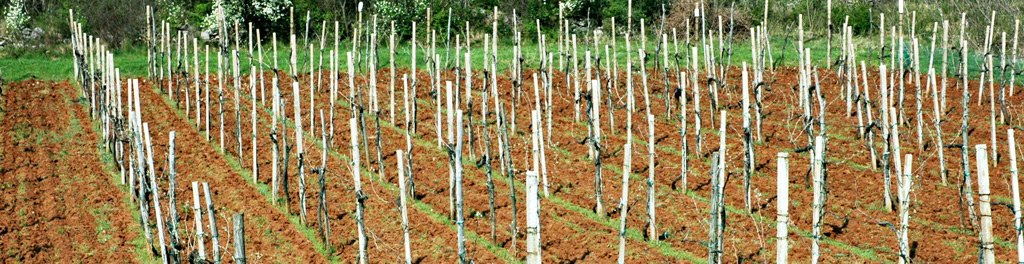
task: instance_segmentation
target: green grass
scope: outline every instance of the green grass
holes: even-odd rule
[[[32,52],[0,58],[0,68],[3,72],[5,80],[17,81],[29,79],[62,80],[73,78],[73,66],[71,54],[65,51],[48,53]],[[144,77],[148,74],[147,63],[147,49],[143,46],[131,46],[114,51],[115,64],[120,70],[122,78]],[[777,33],[772,35],[773,58],[776,64],[784,66],[797,65],[796,34]],[[857,53],[858,59],[870,66],[878,67],[879,62],[889,64],[889,51],[883,61],[879,56],[879,48],[876,36],[856,37],[853,41],[858,48]],[[738,38],[733,41],[731,55],[716,48],[716,56],[728,65],[739,66],[744,62],[751,62],[750,39]],[[263,45],[264,63],[267,70],[274,65],[274,57],[278,59],[278,66],[287,72],[290,53],[287,42],[279,42],[277,54],[273,53],[273,43],[268,40]],[[820,67],[826,64],[825,54],[828,48],[823,38],[805,40],[804,47],[810,49],[812,63]],[[522,50],[525,68],[539,68],[539,46],[536,42],[523,43]],[[396,68],[410,68],[412,48],[411,43],[407,41],[396,46]],[[511,44],[500,41],[497,54],[499,59],[497,67],[499,72],[505,72],[509,67],[513,50]],[[658,38],[650,36],[647,40],[649,55],[647,62],[647,69],[660,69],[661,55],[652,54]],[[483,43],[477,42],[471,48],[472,66],[473,70],[482,70],[484,65]],[[977,79],[983,58],[979,52],[969,50],[969,78]],[[297,63],[300,74],[309,72],[309,45],[297,45],[307,47],[297,50]],[[454,67],[456,58],[455,49],[448,50],[441,44],[436,47],[443,66]],[[627,57],[625,40],[620,36],[616,41],[618,69],[625,70]],[[417,69],[425,72],[428,46],[420,41],[417,51]],[[382,42],[378,49],[380,70],[388,66],[390,57],[387,42]],[[689,68],[690,50],[685,43],[680,43],[678,67]],[[239,60],[242,74],[249,74],[249,55],[246,47],[242,47]],[[930,41],[922,38],[920,58],[923,67],[927,67]],[[342,70],[347,70],[345,53],[351,49],[351,43],[344,41],[338,44],[342,52],[339,57]],[[577,58],[583,59],[586,51],[594,46],[580,39],[577,43]],[[954,76],[955,62],[962,61],[950,50],[949,65],[950,76]],[[552,42],[547,45],[547,51],[555,54],[555,66],[559,59],[557,43]],[[199,68],[204,69],[206,65],[205,47],[200,45]],[[633,59],[637,60],[636,50],[641,48],[640,39],[634,39],[631,47]],[[210,54],[209,66],[212,73],[216,72],[217,64],[215,54]],[[937,46],[934,66],[940,68],[942,50]],[[833,43],[833,60],[842,51]],[[316,51],[314,64],[320,65],[320,51]],[[676,67],[676,59],[669,56],[669,67]],[[329,61],[324,57],[322,64],[323,69],[329,69]],[[254,47],[255,63],[258,68],[258,50]],[[593,56],[604,56],[604,46]],[[230,57],[225,57],[224,66],[230,65]],[[367,68],[363,62],[359,72],[365,72]],[[195,61],[190,58],[187,62],[191,68]],[[611,44],[605,37],[601,45]],[[581,60],[578,67],[585,68],[585,62]],[[670,41],[669,48],[674,53],[675,48]],[[699,39],[694,40],[693,45],[701,44]],[[906,52],[903,57],[910,58],[910,53]],[[323,56],[327,56],[329,50],[325,50]],[[324,49],[332,48],[328,43]],[[704,53],[698,50],[699,56]],[[634,65],[638,70],[640,65]]]

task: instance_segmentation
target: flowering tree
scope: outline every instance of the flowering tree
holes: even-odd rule
[[[12,0],[9,4],[4,11],[4,16],[3,25],[9,32],[13,32],[19,29],[28,21],[29,17],[25,11],[24,6],[24,0]]]

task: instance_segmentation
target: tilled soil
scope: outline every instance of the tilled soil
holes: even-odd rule
[[[87,107],[80,100],[80,91],[67,82],[46,82],[31,80],[9,84],[5,89],[0,104],[0,132],[5,140],[0,140],[0,177],[3,183],[0,189],[0,246],[0,263],[51,263],[71,261],[90,263],[107,263],[112,259],[133,260],[136,251],[133,241],[141,239],[141,226],[132,217],[132,207],[127,202],[127,193],[117,189],[121,177],[113,174],[116,168],[106,168],[97,148],[100,136],[94,131]]]
[[[648,130],[641,75],[634,75],[637,108],[633,115],[633,156],[629,178],[627,262],[651,262],[705,259],[709,203],[711,153],[719,149],[719,112],[710,108],[708,93],[701,93],[701,143],[696,142],[693,84],[687,87],[687,150],[683,151],[677,100],[666,109],[664,72],[649,70],[650,111],[655,117],[655,187],[659,243],[645,235],[647,222]],[[167,131],[176,130],[179,214],[185,235],[191,228],[190,197],[190,180],[210,181],[223,220],[232,212],[247,212],[247,232],[247,248],[254,256],[273,262],[324,261],[309,239],[318,239],[316,231],[306,236],[284,215],[284,208],[271,205],[268,193],[260,193],[245,177],[251,177],[252,151],[251,97],[244,88],[239,99],[225,86],[225,153],[217,153],[219,126],[215,82],[211,84],[211,142],[193,125],[195,113],[174,112],[150,82],[143,82],[144,120],[150,120],[158,168],[165,168]],[[790,260],[799,261],[810,259],[811,217],[810,163],[799,104],[796,69],[784,68],[766,74],[760,141],[755,143],[754,171],[751,178],[752,212],[745,213],[741,100],[738,68],[727,69],[728,85],[719,89],[719,109],[727,112],[725,203],[728,207],[724,261],[774,261],[776,153],[790,152]],[[546,150],[550,198],[541,198],[544,259],[554,262],[612,262],[617,256],[624,144],[626,140],[625,73],[620,74],[617,86],[602,92],[602,199],[607,217],[595,214],[594,161],[588,158],[586,113],[574,121],[573,88],[565,84],[565,74],[554,73],[550,141]],[[869,151],[858,134],[857,107],[848,115],[836,72],[819,69],[827,135],[828,199],[823,223],[822,260],[826,262],[868,262],[895,261],[899,254],[893,225],[900,223],[896,212],[887,211],[882,201],[883,181],[881,169],[873,169]],[[940,181],[931,93],[922,87],[923,144],[916,142],[915,82],[905,82],[904,123],[899,127],[901,154],[913,154],[913,185],[910,232],[912,259],[927,262],[964,262],[976,259],[977,227],[971,226],[960,192],[963,179],[959,132],[962,113],[960,83],[948,79],[947,110],[941,114],[948,185]],[[467,256],[478,262],[500,262],[525,256],[525,195],[522,182],[531,162],[529,112],[534,106],[531,70],[527,70],[519,100],[506,73],[499,76],[498,89],[506,112],[512,115],[514,103],[517,126],[510,133],[518,233],[513,234],[509,178],[493,156],[496,240],[491,242],[487,176],[481,160],[483,153],[480,112],[484,73],[476,72],[473,82],[473,110],[461,105],[473,119],[474,144],[467,142],[464,185],[466,228],[469,233]],[[416,197],[410,197],[409,215],[414,261],[426,263],[456,261],[456,223],[449,218],[448,154],[437,145],[435,96],[445,92],[430,90],[428,74],[421,71],[417,77],[418,128],[413,135],[412,168],[416,184]],[[406,150],[401,78],[396,85],[396,124],[390,123],[388,69],[378,71],[383,173],[377,161],[375,114],[365,114],[370,149],[360,151],[370,259],[398,261],[402,254],[402,231],[398,200],[395,150]],[[327,200],[334,259],[356,260],[355,196],[349,162],[351,152],[347,122],[351,117],[346,74],[341,74],[333,121],[335,129],[327,154]],[[309,77],[299,76],[304,150],[308,225],[315,231],[319,176],[308,173],[322,161],[319,118],[310,132]],[[1007,123],[996,124],[999,161],[991,165],[993,202],[1011,205],[1006,130],[1018,123],[1020,92],[1007,94]],[[978,105],[977,81],[970,85],[969,170],[977,202],[975,144],[991,144],[988,87]],[[271,185],[271,107],[269,102],[256,103],[258,186]],[[1013,212],[998,203],[992,209],[997,256],[1001,262],[1013,259]],[[294,147],[289,161],[289,212],[296,216],[300,208]],[[881,119],[877,70],[869,70],[868,84],[874,119]],[[282,95],[287,101],[283,110],[290,125],[295,121],[290,78],[281,74]],[[316,90],[315,110],[331,116],[326,71],[323,84]],[[487,99],[491,155],[497,155],[497,131],[492,97]],[[4,112],[5,133],[15,133],[13,118],[15,112]],[[361,75],[355,79],[368,102],[368,79]],[[884,137],[875,133],[876,159],[881,159]],[[235,125],[241,122],[242,153],[239,159]],[[278,130],[294,145],[294,126]],[[4,149],[40,146],[3,142]],[[677,178],[684,168],[688,176],[685,189]],[[234,120],[235,103],[242,105],[241,120]],[[678,87],[676,76],[669,76],[670,92]],[[684,152],[689,158],[689,168],[680,167]],[[270,98],[269,72],[263,96]],[[8,210],[24,202],[5,201]],[[610,97],[615,108],[609,114],[606,100]],[[455,80],[455,74],[445,71],[444,80]],[[224,244],[228,224],[223,223],[221,233]],[[816,99],[810,113],[820,114]],[[50,110],[42,103],[33,111]],[[124,223],[124,231],[139,227]],[[12,109],[5,94],[5,111]],[[446,121],[442,120],[442,134],[447,133]],[[80,119],[89,122],[79,106]],[[17,252],[43,252],[29,248]]]
[[[154,160],[158,175],[165,175],[167,171],[169,136],[170,131],[175,131],[175,169],[177,174],[176,203],[179,211],[181,236],[184,241],[188,241],[191,236],[185,235],[194,233],[194,221],[191,209],[192,192],[190,185],[192,181],[209,182],[217,214],[220,247],[225,259],[229,259],[234,246],[231,239],[231,216],[237,213],[245,213],[246,243],[247,258],[251,261],[286,262],[291,263],[319,263],[326,262],[324,256],[316,252],[313,245],[289,220],[287,215],[276,209],[232,167],[226,159],[222,158],[213,145],[205,141],[205,137],[178,115],[174,111],[151,86],[146,85],[140,88],[140,100],[144,101],[141,115],[143,122],[148,122],[153,146]],[[161,189],[166,190],[168,185],[165,178],[159,182]],[[161,195],[163,202],[167,200],[166,193]],[[163,214],[169,214],[165,208]],[[211,247],[207,239],[207,248]]]

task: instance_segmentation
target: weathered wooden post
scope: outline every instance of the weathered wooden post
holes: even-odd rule
[[[455,178],[456,217],[456,221],[455,222],[458,228],[458,236],[457,238],[459,262],[464,264],[468,262],[465,243],[466,239],[465,232],[463,198],[463,188],[462,184],[463,176],[462,160],[463,138],[463,114],[462,110],[456,110],[457,119],[456,123],[457,127],[456,141],[449,144],[454,144]]]
[[[167,227],[170,238],[171,247],[169,249],[170,258],[172,262],[177,261],[179,257],[180,237],[178,233],[178,218],[175,193],[176,193],[176,175],[174,150],[175,136],[175,131],[171,131],[169,134],[168,159],[168,199],[169,207],[168,205],[169,222]]]
[[[205,129],[206,133],[205,138],[208,142],[210,139],[210,85],[209,62],[210,62],[209,55],[209,47],[207,44],[205,47],[205,54],[204,61],[205,59],[204,76],[204,88],[205,96],[204,102],[205,116]]]
[[[1014,129],[1007,129],[1008,147],[1011,165],[1010,163],[1011,183],[1014,215],[1014,224],[1016,232],[1016,240],[1018,258],[1018,262],[1024,262],[1024,234],[1021,223],[1022,214],[1020,210],[1020,197],[1018,177],[1018,170],[1016,156],[1016,146],[1015,142]]]
[[[245,250],[244,225],[244,213],[238,213],[233,216],[234,222],[233,220],[234,254],[234,262],[243,264],[246,263]]]
[[[574,81],[573,85],[574,89],[573,101],[574,103],[574,122],[579,121],[579,103],[581,99],[580,97],[579,70],[579,63],[577,41],[577,37],[575,33],[572,36],[573,54],[571,55],[573,67],[572,77]],[[497,41],[495,39],[495,44]]]
[[[455,196],[454,192],[455,186],[455,159],[452,150],[455,144],[455,107],[453,90],[451,81],[447,81],[445,84],[446,90],[446,106],[447,136],[444,149],[447,151],[449,159],[449,184],[448,188],[449,212],[449,219],[455,219]]]
[[[330,239],[330,230],[329,219],[327,209],[327,200],[325,176],[327,168],[327,151],[328,147],[326,122],[324,118],[323,109],[319,111],[321,123],[321,152],[321,165],[317,170],[319,177],[319,182],[320,188],[318,206],[318,220],[320,227],[321,237],[325,246],[329,248],[331,247]]]
[[[358,231],[358,242],[359,248],[358,253],[358,257],[360,264],[365,264],[368,262],[366,250],[366,240],[364,223],[363,218],[364,205],[363,204],[364,196],[362,192],[360,174],[361,174],[358,143],[359,135],[358,126],[356,118],[350,118],[350,125],[351,155],[352,160],[351,166],[356,197],[357,204],[356,211],[356,219]]]
[[[395,22],[393,19],[390,24],[389,43],[389,50],[390,48],[389,59],[390,65],[389,69],[390,73],[390,80],[389,84],[390,92],[389,96],[390,100],[389,106],[390,106],[389,114],[390,116],[390,123],[394,125],[395,119],[395,84],[396,80],[395,61],[395,44],[396,46],[395,37]]]
[[[744,200],[747,213],[752,211],[751,200],[751,175],[755,165],[752,137],[750,111],[749,82],[746,61],[742,65],[741,79],[742,89],[742,95],[743,132],[744,174]]]
[[[258,183],[257,178],[258,174],[257,151],[258,147],[257,142],[257,133],[256,126],[257,122],[256,105],[256,85],[250,85],[251,114],[251,137],[252,159],[252,173],[253,183]],[[256,67],[251,65],[250,78],[250,83],[253,83],[256,79],[251,74],[256,72]]]
[[[900,214],[899,243],[899,263],[911,263],[909,240],[908,234],[910,205],[909,198],[910,191],[912,187],[912,155],[907,153],[905,160],[905,167],[901,176],[899,192],[900,196]]]
[[[169,262],[164,232],[164,223],[161,211],[159,190],[159,186],[156,181],[155,170],[153,165],[152,152],[152,145],[148,127],[148,123],[143,123],[143,131],[146,140],[148,160],[148,166],[150,169],[149,177],[150,182],[149,187],[153,189],[153,200],[157,223],[158,236],[160,244],[159,249],[161,254],[162,262],[166,264]]]
[[[593,98],[591,101],[592,107],[591,106],[592,115],[591,124],[593,127],[592,144],[595,150],[595,156],[594,161],[596,172],[595,179],[596,191],[595,193],[596,207],[597,214],[602,218],[605,216],[605,212],[602,199],[602,183],[601,146],[600,112],[599,110],[600,94],[601,89],[597,88],[599,84],[597,80],[588,80],[593,88],[591,90],[591,94]]]
[[[542,263],[541,246],[540,221],[539,217],[540,209],[539,198],[538,194],[539,176],[536,171],[528,171],[526,176],[527,224],[527,255],[526,262],[529,264],[538,264]]]
[[[624,158],[622,170],[623,171],[622,186],[622,195],[619,204],[620,221],[619,230],[619,240],[618,263],[620,264],[625,263],[625,248],[626,242],[625,238],[626,230],[626,221],[628,213],[628,195],[629,177],[631,172],[632,142],[628,142],[624,144],[623,152]]]
[[[404,264],[411,264],[412,260],[410,243],[409,226],[409,221],[407,213],[406,177],[405,174],[404,155],[402,150],[396,150],[396,156],[399,176],[398,179],[400,191],[400,207],[402,218],[403,239],[404,249]]]
[[[209,228],[211,231],[211,237],[213,260],[215,264],[221,263],[220,249],[218,231],[215,219],[216,219],[216,212],[214,209],[212,198],[212,193],[207,182],[202,183],[204,191],[206,204],[206,213],[208,217],[209,224]]]
[[[681,170],[679,178],[680,179],[683,192],[685,193],[687,189],[687,179],[689,167],[688,161],[689,151],[689,145],[687,139],[687,99],[686,95],[687,81],[687,77],[686,73],[679,71],[678,79],[680,95],[680,108],[679,113],[680,123],[681,149]]]
[[[648,126],[648,133],[649,139],[647,144],[649,161],[648,168],[647,191],[647,201],[648,239],[652,241],[658,241],[659,237],[656,231],[656,217],[655,213],[656,207],[656,201],[654,184],[655,182],[655,136],[654,127],[655,119],[653,114],[647,114]]]
[[[218,113],[220,122],[219,123],[220,127],[219,132],[219,144],[221,153],[225,153],[224,142],[224,124],[223,89],[224,78],[223,71],[223,54],[218,50],[217,57],[217,75],[218,86],[217,84],[218,92],[218,106],[219,108]]]
[[[272,173],[271,190],[272,204],[276,205],[277,203],[279,166],[280,144],[278,140],[279,135],[278,132],[278,116],[280,115],[281,97],[278,82],[278,78],[275,70],[275,74],[272,78],[272,94],[271,103],[273,104],[272,109],[272,121],[270,138],[273,144],[271,145],[272,151]]]
[[[198,257],[201,262],[205,262],[206,258],[206,254],[204,238],[204,234],[202,226],[202,211],[200,206],[199,191],[198,182],[194,181],[191,184],[192,188],[193,198],[193,207],[195,226],[196,230],[195,235],[195,242],[199,249],[198,252]]]
[[[980,220],[981,228],[979,232],[981,243],[982,256],[979,262],[987,264],[995,263],[994,250],[994,243],[992,229],[992,218],[991,201],[989,183],[989,172],[987,146],[984,144],[975,145],[976,151],[976,158],[978,174],[978,185]]]
[[[788,242],[789,202],[789,166],[788,164],[789,154],[784,152],[777,153],[777,218],[776,263],[788,263]]]
[[[297,81],[293,81],[293,85],[294,119],[295,142],[297,149],[297,168],[299,179],[300,218],[300,222],[304,225],[306,224],[306,205],[304,165],[304,145],[302,129],[302,119],[300,101],[299,85]]]
[[[943,185],[947,184],[947,172],[944,160],[944,146],[942,138],[942,129],[940,124],[942,117],[942,112],[940,112],[939,97],[937,90],[938,88],[935,77],[935,72],[934,68],[930,68],[928,72],[929,83],[932,93],[933,115],[935,133],[940,167],[939,174]]]
[[[812,210],[812,236],[811,263],[818,263],[820,255],[820,251],[818,242],[821,237],[821,219],[824,207],[823,179],[824,162],[823,158],[824,150],[824,140],[822,136],[817,136],[815,139],[814,150],[812,160],[813,164],[812,171],[813,176],[812,189],[813,193]]]

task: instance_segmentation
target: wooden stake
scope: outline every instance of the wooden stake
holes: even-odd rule
[[[206,204],[207,208],[206,213],[208,217],[209,224],[209,228],[211,231],[211,237],[213,260],[215,264],[221,263],[221,257],[219,252],[220,246],[218,240],[218,230],[216,224],[216,212],[213,205],[212,198],[212,193],[207,182],[202,183],[204,191]]]
[[[912,187],[912,169],[911,165],[913,160],[911,154],[907,154],[905,157],[906,165],[901,176],[900,193],[900,206],[901,204],[900,216],[901,222],[899,232],[899,248],[900,252],[899,263],[911,263],[909,239],[908,235],[910,203],[909,200],[910,191]]]
[[[445,147],[449,154],[449,186],[448,191],[449,205],[449,219],[455,219],[456,210],[455,205],[455,195],[454,191],[455,187],[455,162],[452,150],[455,145],[455,116],[454,118],[455,110],[452,86],[452,82],[447,81],[445,85],[446,89],[446,103],[447,109],[446,113],[447,129],[447,139]]]
[[[404,249],[404,264],[412,264],[412,259],[410,243],[409,226],[409,221],[407,213],[406,178],[405,174],[404,157],[402,150],[397,150],[396,154],[399,178],[398,179],[400,191],[400,207],[402,218],[403,239]]]
[[[1016,239],[1018,262],[1024,262],[1024,232],[1022,232],[1022,222],[1021,224],[1022,215],[1020,208],[1020,197],[1017,161],[1016,156],[1016,149],[1017,147],[1015,143],[1014,129],[1007,129],[1008,147],[1010,159],[1010,168],[1012,193],[1014,216],[1014,225],[1016,232]]]
[[[159,189],[156,181],[155,170],[153,165],[152,152],[152,145],[148,127],[148,123],[143,123],[143,135],[144,133],[147,147],[147,162],[150,169],[149,177],[150,182],[149,187],[153,189],[153,200],[157,223],[158,236],[160,244],[159,247],[161,255],[162,261],[165,264],[169,263],[164,233],[164,223],[161,211]]]
[[[297,149],[297,167],[299,179],[300,218],[300,222],[304,225],[307,223],[306,218],[306,205],[304,165],[304,145],[302,129],[302,119],[300,103],[299,83],[296,81],[292,83],[293,91],[294,112],[295,136],[295,142]]]
[[[938,95],[935,88],[937,88],[934,68],[930,68],[928,74],[929,82],[929,86],[932,87],[932,99],[934,114],[933,118],[937,145],[937,149],[939,153],[939,158],[940,168],[939,173],[943,185],[947,185],[947,172],[944,160],[944,147],[942,139],[942,129],[940,124],[942,116],[940,110]]]
[[[542,263],[541,247],[540,220],[540,208],[538,192],[538,173],[535,171],[528,171],[526,177],[527,223],[527,253],[526,262],[529,264],[538,264]]]
[[[626,230],[626,221],[628,213],[628,196],[629,176],[632,170],[631,169],[632,143],[625,143],[623,149],[623,156],[624,154],[623,162],[622,195],[619,204],[620,219],[619,232],[619,246],[618,263],[625,263],[625,251],[626,242],[625,238]]]
[[[390,116],[390,123],[394,125],[395,119],[395,83],[396,79],[395,66],[395,44],[396,46],[395,37],[395,28],[394,30],[395,21],[390,21],[391,28],[389,36],[389,47],[390,51],[389,55],[389,62],[390,80],[389,84],[390,92],[389,96],[390,100],[389,106],[390,106],[389,114]]]
[[[458,228],[458,235],[457,239],[458,249],[459,263],[463,264],[468,262],[466,251],[466,245],[465,226],[463,199],[463,188],[462,184],[463,178],[462,158],[463,142],[463,114],[462,110],[457,110],[455,115],[458,115],[457,122],[457,140],[449,144],[454,144],[455,178],[456,217],[456,221],[455,222]]]
[[[281,98],[277,75],[275,70],[275,74],[272,78],[272,126],[272,131],[270,136],[272,141],[272,184],[271,188],[272,204],[276,205],[277,204],[279,165],[280,148],[278,140],[279,135],[278,132],[278,117],[280,114]]]
[[[205,262],[206,258],[206,254],[202,221],[202,211],[200,205],[200,201],[199,188],[198,182],[194,181],[191,184],[192,188],[193,198],[193,208],[195,224],[195,244],[199,247],[198,256],[200,262]]]
[[[595,159],[596,175],[595,179],[596,191],[595,195],[596,203],[596,212],[602,219],[605,215],[602,196],[602,174],[601,155],[602,151],[601,140],[600,117],[599,104],[596,102],[600,102],[600,93],[601,89],[596,88],[592,88],[591,91],[593,98],[591,102],[593,103],[591,124],[594,132],[592,140],[592,144],[595,150]],[[598,87],[599,83],[595,80],[591,80],[591,87]]]
[[[179,254],[178,249],[180,245],[180,238],[178,232],[178,219],[175,195],[176,191],[176,175],[174,149],[175,135],[175,131],[171,131],[169,135],[168,158],[168,206],[168,211],[170,222],[167,227],[169,232],[171,246],[169,249],[170,258],[176,260],[178,259]],[[153,186],[159,186],[154,184]]]
[[[234,262],[243,264],[246,263],[245,250],[244,225],[244,213],[238,213],[233,216],[234,222],[233,228],[234,246]]]
[[[777,218],[776,263],[788,263],[788,233],[789,211],[789,166],[788,161],[789,157],[788,153],[782,152],[777,154]]]
[[[822,136],[817,136],[815,140],[814,148],[812,173],[814,178],[812,183],[813,187],[812,220],[813,226],[812,234],[811,263],[817,263],[820,257],[819,246],[818,242],[821,238],[821,219],[824,208],[823,178],[824,162],[823,156],[824,152],[824,140]]]
[[[368,262],[365,230],[363,216],[364,207],[363,202],[365,197],[362,191],[361,184],[360,156],[358,142],[359,135],[358,126],[356,118],[350,118],[350,125],[351,157],[352,158],[351,165],[354,185],[355,189],[357,205],[356,216],[358,239],[358,258],[360,264],[365,264]]]
[[[250,88],[251,110],[251,126],[252,130],[251,137],[252,159],[252,171],[253,183],[258,183],[257,178],[258,174],[257,151],[258,147],[257,142],[257,134],[256,125],[257,121],[256,106],[256,86],[251,84]],[[251,66],[251,72],[255,72],[256,66]],[[256,80],[250,74],[250,83]]]
[[[978,185],[979,203],[981,229],[980,230],[981,249],[983,253],[979,262],[987,264],[995,263],[993,234],[992,231],[992,213],[990,199],[989,176],[988,155],[985,143],[976,145],[976,158],[978,174]]]
[[[751,189],[751,175],[753,171],[755,162],[753,154],[754,154],[751,135],[750,109],[749,86],[749,82],[746,61],[742,65],[741,81],[742,85],[742,103],[743,123],[744,161],[744,184],[745,194],[744,199],[747,212],[752,212]]]

